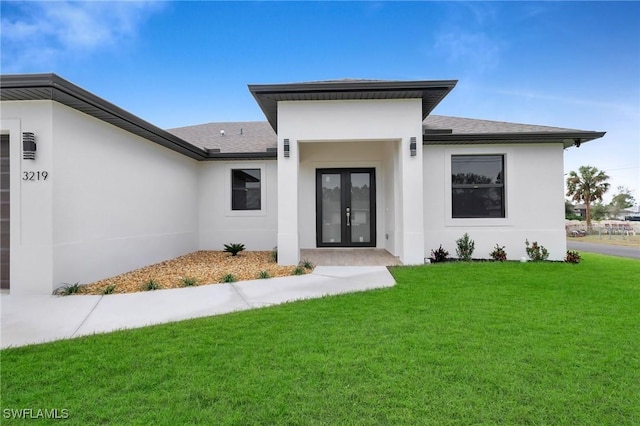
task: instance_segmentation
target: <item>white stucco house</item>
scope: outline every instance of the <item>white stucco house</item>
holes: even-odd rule
[[[224,243],[243,242],[249,250],[270,250],[277,245],[281,264],[297,264],[301,248],[383,248],[406,264],[418,264],[441,244],[453,253],[456,240],[466,232],[477,242],[474,257],[486,257],[496,244],[504,245],[512,260],[525,255],[525,239],[539,242],[549,249],[552,260],[565,256],[563,150],[604,136],[599,132],[432,115],[432,111],[453,89],[457,81],[387,81],[347,80],[289,84],[249,85],[249,89],[266,116],[266,122],[212,123],[168,130],[161,129],[54,74],[1,76],[2,217],[2,286],[14,293],[48,294],[63,283],[87,283],[197,250],[221,250]]]

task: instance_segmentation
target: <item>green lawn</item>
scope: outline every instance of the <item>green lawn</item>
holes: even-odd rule
[[[584,253],[582,264],[544,263],[456,263],[392,269],[398,283],[394,288],[301,302],[232,314],[1,351],[2,409],[67,409],[69,424],[83,424],[435,424],[629,425],[640,423],[640,261]]]

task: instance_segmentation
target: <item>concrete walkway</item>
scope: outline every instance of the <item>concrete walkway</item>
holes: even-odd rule
[[[317,266],[312,274],[233,283],[125,294],[98,296],[22,296],[6,294],[0,295],[1,309],[1,325],[0,348],[45,342],[150,325],[221,314],[279,304],[292,301],[393,286],[396,282],[386,268],[381,266],[371,267]]]

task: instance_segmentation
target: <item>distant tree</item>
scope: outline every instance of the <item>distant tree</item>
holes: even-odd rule
[[[591,219],[594,220],[599,221],[609,217],[610,213],[609,206],[601,203],[594,203],[591,207]]]
[[[567,196],[572,197],[572,200],[585,205],[587,226],[590,230],[591,224],[591,203],[597,201],[601,201],[604,194],[608,190],[610,185],[607,181],[610,177],[595,167],[589,166],[580,166],[577,174],[575,171],[571,171],[566,181],[567,185]]]
[[[622,210],[632,207],[635,203],[635,200],[631,193],[629,189],[623,186],[618,186],[616,195],[614,195],[610,204],[609,205],[609,210],[612,217],[617,218],[620,214]]]

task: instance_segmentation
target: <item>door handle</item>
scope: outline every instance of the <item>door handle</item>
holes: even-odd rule
[[[350,209],[348,206],[346,209],[346,226],[349,227],[350,225]]]

